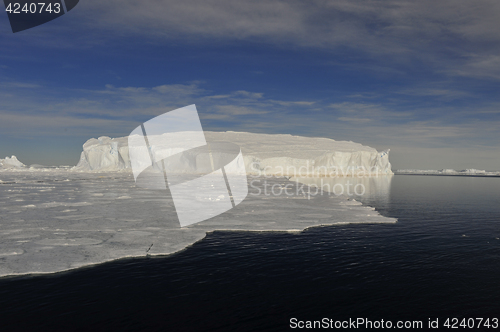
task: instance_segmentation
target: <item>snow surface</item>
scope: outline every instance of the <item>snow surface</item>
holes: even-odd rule
[[[392,174],[389,158],[389,151],[378,152],[373,148],[349,141],[337,141],[326,138],[314,138],[286,135],[259,134],[240,132],[204,132],[207,142],[213,142],[224,141],[234,143],[241,147],[244,158],[247,174],[262,174],[285,176],[333,176],[337,176],[362,172],[373,174]],[[104,137],[89,139],[83,146],[80,160],[74,170],[87,171],[113,171],[131,169],[128,146],[128,137],[116,138]],[[168,137],[171,133],[156,137],[155,141],[173,141]],[[161,149],[162,145],[156,145],[155,149]],[[188,138],[189,133],[185,133]]]
[[[52,273],[127,257],[169,254],[179,251],[203,238],[207,232],[219,230],[272,231],[300,231],[313,226],[353,223],[395,223],[396,219],[384,217],[372,208],[344,196],[338,196],[322,193],[300,183],[282,178],[257,176],[249,177],[249,194],[246,199],[234,208],[220,215],[188,227],[180,228],[171,197],[166,192],[144,189],[136,186],[131,172],[96,173],[49,169],[43,171],[34,169],[18,171],[0,171],[0,259],[0,276],[35,273]],[[366,185],[373,190],[388,194],[392,176],[381,176],[351,181],[366,181]],[[303,181],[313,181],[311,177]]]

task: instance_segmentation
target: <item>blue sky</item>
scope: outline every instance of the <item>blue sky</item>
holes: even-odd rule
[[[411,168],[427,169],[456,168],[500,169],[499,129],[500,45],[500,4],[496,1],[287,1],[231,1],[227,0],[177,1],[82,0],[70,13],[43,25],[13,35],[6,14],[0,16],[0,158],[13,154],[26,164],[75,165],[85,140],[100,136],[124,136],[141,123],[166,111],[196,103],[205,130],[224,130],[289,134],[354,141],[380,149],[391,148],[390,158],[394,169]]]

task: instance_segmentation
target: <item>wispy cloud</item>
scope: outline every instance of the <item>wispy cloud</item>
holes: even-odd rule
[[[241,116],[258,115],[263,115],[271,112],[268,110],[259,110],[249,107],[234,105],[216,105],[212,107],[211,106],[212,112],[202,112],[201,117],[202,119],[213,120],[235,120],[240,119],[241,122]]]
[[[372,121],[370,120],[372,119],[364,118],[359,118],[343,117],[339,117],[338,120],[341,121],[349,122],[360,123],[364,123]]]
[[[320,128],[325,128],[324,133],[328,133],[327,128],[335,128],[336,133],[348,133],[350,129],[363,137],[362,131],[375,135],[376,131],[390,129],[393,133],[397,130],[414,139],[426,138],[467,137],[472,133],[472,129],[465,131],[464,126],[475,122],[473,128],[477,128],[478,122],[483,121],[483,133],[489,132],[488,128],[492,129],[492,116],[498,113],[494,104],[471,108],[464,106],[458,109],[411,109],[393,99],[371,103],[365,102],[361,96],[357,102],[347,101],[326,104],[322,101],[279,100],[266,97],[265,93],[239,90],[216,95],[203,87],[203,83],[196,82],[187,84],[162,85],[150,87],[117,87],[109,84],[102,89],[94,90],[60,91],[59,95],[47,97],[47,88],[39,88],[27,98],[20,98],[22,89],[15,93],[3,93],[0,114],[2,132],[22,135],[25,130],[34,136],[33,126],[41,128],[40,134],[49,132],[42,129],[49,128],[88,126],[89,122],[98,130],[109,131],[110,127],[119,128],[125,132],[136,124],[173,109],[191,104],[196,103],[206,125],[215,127],[219,126],[218,121],[230,121],[233,128],[244,128],[251,131],[250,121],[254,121],[260,127],[274,127],[278,131],[312,134]],[[448,91],[423,91],[417,89],[408,93],[446,95]],[[422,121],[422,114],[426,113],[433,114]],[[478,114],[486,114],[489,118],[480,118]],[[75,93],[78,97],[66,97]]]
[[[471,55],[465,56],[465,61],[461,62],[459,66],[451,67],[447,65],[443,71],[448,74],[451,75],[488,79],[496,80],[500,80],[500,57],[496,54],[475,54]]]
[[[314,101],[291,101],[273,100],[268,100],[272,103],[274,103],[283,106],[311,106],[317,103]]]
[[[500,41],[500,22],[497,14],[500,10],[500,4],[489,0],[467,1],[463,0],[421,1],[400,0],[396,1],[360,1],[342,0],[330,2],[312,0],[305,3],[298,0],[236,2],[229,0],[212,0],[164,1],[144,0],[140,2],[129,0],[116,0],[104,1],[90,0],[79,7],[83,24],[100,32],[105,29],[113,34],[136,34],[152,40],[181,39],[185,42],[202,43],[229,40],[241,40],[258,41],[275,45],[309,47],[321,49],[356,50],[367,54],[389,56],[394,62],[423,61],[439,70],[462,75],[493,75],[487,70],[499,61],[495,58],[499,47],[491,47]],[[382,66],[378,63],[357,63],[355,67],[364,66],[386,70],[398,70],[390,66]],[[462,61],[463,55],[468,53],[476,55]],[[444,61],[451,56],[455,57],[454,61]]]
[[[357,102],[343,102],[331,104],[327,107],[334,110],[336,114],[341,115],[340,121],[354,121],[354,119],[361,119],[365,122],[371,119],[375,119],[379,121],[387,121],[404,118],[408,118],[413,116],[412,112],[408,111],[400,110],[397,108],[391,108],[381,104]]]
[[[399,65],[422,68],[442,75],[494,79],[500,79],[499,65],[500,25],[498,18],[500,2],[488,0],[468,1],[464,0],[418,1],[405,0],[367,1],[340,0],[334,1],[312,0],[305,2],[297,0],[259,0],[253,1],[207,0],[143,0],[139,2],[131,0],[89,0],[79,4],[78,11],[72,13],[71,20],[63,22],[77,32],[85,29],[85,36],[79,35],[77,40],[55,25],[48,25],[28,35],[6,40],[0,47],[0,57],[13,57],[11,50],[21,45],[34,43],[44,48],[63,49],[71,48],[84,49],[115,42],[123,37],[139,39],[155,45],[167,42],[202,45],[226,45],[231,42],[249,42],[274,48],[311,49],[337,55],[330,63],[357,71],[370,71],[382,75],[406,75],[407,69]],[[22,56],[36,61],[36,55],[25,52]],[[262,70],[252,70],[253,75],[262,75]]]
[[[417,87],[416,87],[408,88],[394,91],[395,93],[405,95],[414,96],[433,97],[437,97],[442,98],[448,100],[453,100],[462,98],[467,97],[471,97],[472,95],[471,93],[466,91],[442,88]]]

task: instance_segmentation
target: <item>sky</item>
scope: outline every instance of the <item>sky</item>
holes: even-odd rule
[[[394,169],[440,169],[444,168],[500,170],[500,93],[500,4],[497,0],[383,1],[336,0],[280,1],[191,0],[175,1],[143,0],[82,0],[71,12],[43,25],[13,34],[6,14],[0,14],[0,159],[15,154],[24,164],[76,165],[86,139],[101,136],[124,137],[146,120],[177,108],[196,103],[204,130],[286,134],[354,141],[381,150],[391,148],[390,160]]]

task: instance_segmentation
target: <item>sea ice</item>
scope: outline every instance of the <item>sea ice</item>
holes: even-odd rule
[[[136,186],[131,172],[94,173],[63,170],[53,170],[42,172],[38,170],[4,171],[0,173],[3,181],[0,185],[0,259],[0,276],[35,273],[51,273],[128,257],[170,254],[183,249],[204,237],[207,232],[219,230],[272,231],[301,231],[309,227],[324,225],[352,223],[394,223],[395,219],[381,216],[378,212],[354,200],[321,192],[295,181],[290,181],[285,178],[254,176],[248,177],[249,191],[247,198],[234,208],[208,220],[182,228],[179,224],[172,199],[168,192],[145,189]],[[387,193],[391,175],[370,179],[366,184]]]

